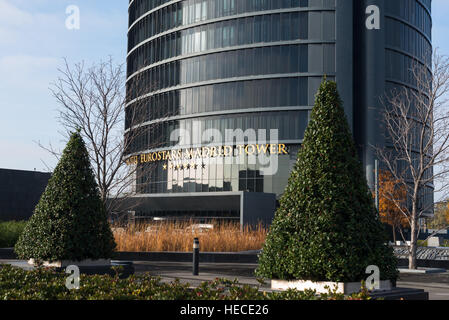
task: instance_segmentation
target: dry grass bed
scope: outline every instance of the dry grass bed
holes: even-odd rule
[[[241,232],[239,223],[213,223],[205,225],[196,224],[192,222],[166,222],[154,224],[144,224],[122,228],[113,228],[118,251],[139,252],[192,252],[193,238],[198,237],[200,241],[201,252],[235,252],[261,249],[266,237],[268,230],[261,225],[254,228],[246,227]]]

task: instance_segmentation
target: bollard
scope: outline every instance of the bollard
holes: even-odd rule
[[[199,274],[199,250],[200,252],[199,243],[199,239],[197,238],[194,239],[193,250],[193,274],[194,276],[198,276]]]

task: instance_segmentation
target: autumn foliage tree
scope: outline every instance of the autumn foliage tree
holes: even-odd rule
[[[409,226],[409,222],[405,214],[406,198],[406,188],[395,180],[390,172],[383,170],[379,171],[379,213],[382,222],[392,226],[393,238],[394,242],[396,242],[396,231],[398,231],[402,234],[403,227]]]

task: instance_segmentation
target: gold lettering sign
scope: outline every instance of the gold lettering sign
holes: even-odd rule
[[[160,151],[137,155],[129,157],[126,161],[126,165],[134,165],[161,161],[184,160],[189,160],[201,158],[212,158],[237,156],[242,154],[249,155],[258,155],[262,154],[267,155],[288,155],[289,153],[286,144],[266,144],[262,145],[256,144],[248,144],[250,145],[224,146],[205,147],[193,149],[183,149],[167,151]]]

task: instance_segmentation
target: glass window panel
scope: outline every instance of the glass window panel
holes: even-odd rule
[[[254,19],[254,43],[258,43],[262,41],[262,26],[263,16],[256,16]],[[243,34],[242,37],[242,44],[244,43],[243,40]],[[242,31],[243,33],[243,30]]]
[[[198,100],[199,107],[198,112],[201,113],[206,111],[206,105],[205,107],[206,99],[206,88],[207,87],[203,86],[199,88],[199,102]]]
[[[262,35],[263,37],[262,42],[270,42],[271,40],[271,15],[265,15],[263,16]]]
[[[185,114],[192,114],[192,95],[192,90],[191,88],[186,90],[186,95],[185,108],[186,106]]]
[[[293,30],[290,20],[291,14],[289,13],[283,13],[285,14],[281,14],[281,21],[280,19],[281,26],[280,35],[280,39],[284,41],[286,40],[290,40],[291,38],[292,28]]]
[[[335,13],[333,12],[323,12],[323,17],[322,15],[323,21],[323,39],[326,40],[334,40],[335,38],[336,27],[335,24]]]
[[[279,59],[280,69],[280,73],[289,73],[294,72],[291,67],[289,63],[290,61],[289,57],[290,55],[290,46],[281,46],[280,55],[278,58]]]

